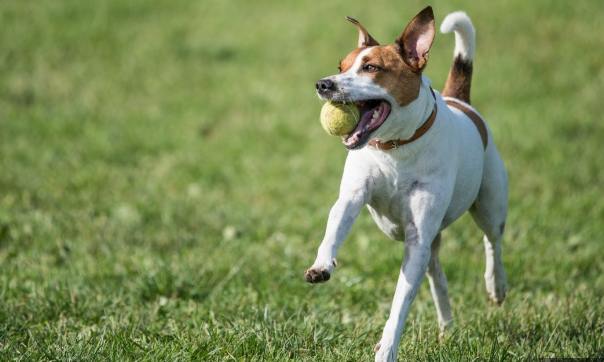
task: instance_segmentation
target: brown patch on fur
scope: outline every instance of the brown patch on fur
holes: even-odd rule
[[[351,68],[354,63],[355,60],[360,52],[366,48],[357,48],[348,54],[345,58],[340,61],[339,68],[340,72],[343,73],[347,71]]]
[[[382,87],[392,95],[400,106],[405,106],[417,98],[421,82],[421,73],[427,62],[429,51],[435,35],[434,22],[434,15],[432,9],[429,5],[414,17],[393,45],[377,46],[364,58],[362,64],[370,64],[378,67],[378,71],[366,72],[362,68],[358,71],[372,78],[374,82]],[[352,66],[360,52],[368,47],[361,46],[348,54],[340,63],[339,69],[341,73],[348,71]],[[377,43],[356,20],[349,18],[348,20],[355,24],[359,30],[359,45]]]
[[[364,73],[372,78],[374,82],[382,87],[395,98],[399,105],[403,106],[408,104],[418,97],[421,80],[421,74],[417,73],[408,65],[404,62],[397,45],[388,45],[377,47],[364,57],[362,64],[371,64],[377,66],[380,70],[373,72]],[[364,72],[361,68],[358,72]]]
[[[448,77],[441,95],[459,99],[469,104],[470,104],[470,96],[471,84],[473,69],[473,65],[471,60],[463,60],[459,54],[454,60],[449,72]]]

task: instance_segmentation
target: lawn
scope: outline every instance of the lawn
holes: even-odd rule
[[[422,1],[171,1],[6,0],[0,3],[0,356],[0,360],[170,360],[239,361],[258,360],[355,361],[370,360],[386,319],[403,255],[403,244],[386,239],[364,210],[340,252],[337,269],[328,284],[308,285],[302,273],[313,262],[331,204],[335,201],[346,152],[338,140],[325,134],[317,121],[321,104],[314,93],[314,81],[336,71],[338,61],[357,43],[355,29],[343,19],[348,14],[360,19],[379,41],[393,41],[411,17],[426,4]],[[568,1],[549,0],[492,2],[434,0],[437,23],[449,12],[464,8],[472,18],[478,33],[472,101],[487,118],[510,175],[510,210],[503,248],[510,290],[503,307],[488,304],[483,280],[484,256],[480,233],[467,215],[444,232],[441,260],[448,277],[456,328],[440,343],[435,313],[426,281],[414,302],[399,352],[400,360],[512,360],[542,357],[604,357],[604,120],[601,115],[604,86],[604,8],[600,0]],[[453,36],[437,35],[427,72],[437,90],[443,85],[452,58]]]

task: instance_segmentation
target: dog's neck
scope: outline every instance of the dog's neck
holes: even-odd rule
[[[430,116],[434,108],[435,100],[432,94],[430,81],[427,77],[423,76],[420,86],[418,96],[415,100],[405,106],[394,106],[391,115],[392,119],[375,132],[372,138],[382,141],[388,141],[394,139],[407,139],[413,136],[416,131]]]

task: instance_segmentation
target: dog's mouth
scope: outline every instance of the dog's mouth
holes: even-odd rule
[[[342,138],[343,143],[349,150],[361,148],[369,139],[372,133],[380,127],[387,119],[391,111],[391,106],[387,101],[378,99],[353,102],[359,110],[360,116],[360,120],[354,130]]]

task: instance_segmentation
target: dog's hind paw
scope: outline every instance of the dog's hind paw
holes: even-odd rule
[[[328,281],[330,278],[330,273],[328,270],[324,269],[320,269],[310,268],[305,273],[305,278],[307,282],[312,283],[319,283]]]

